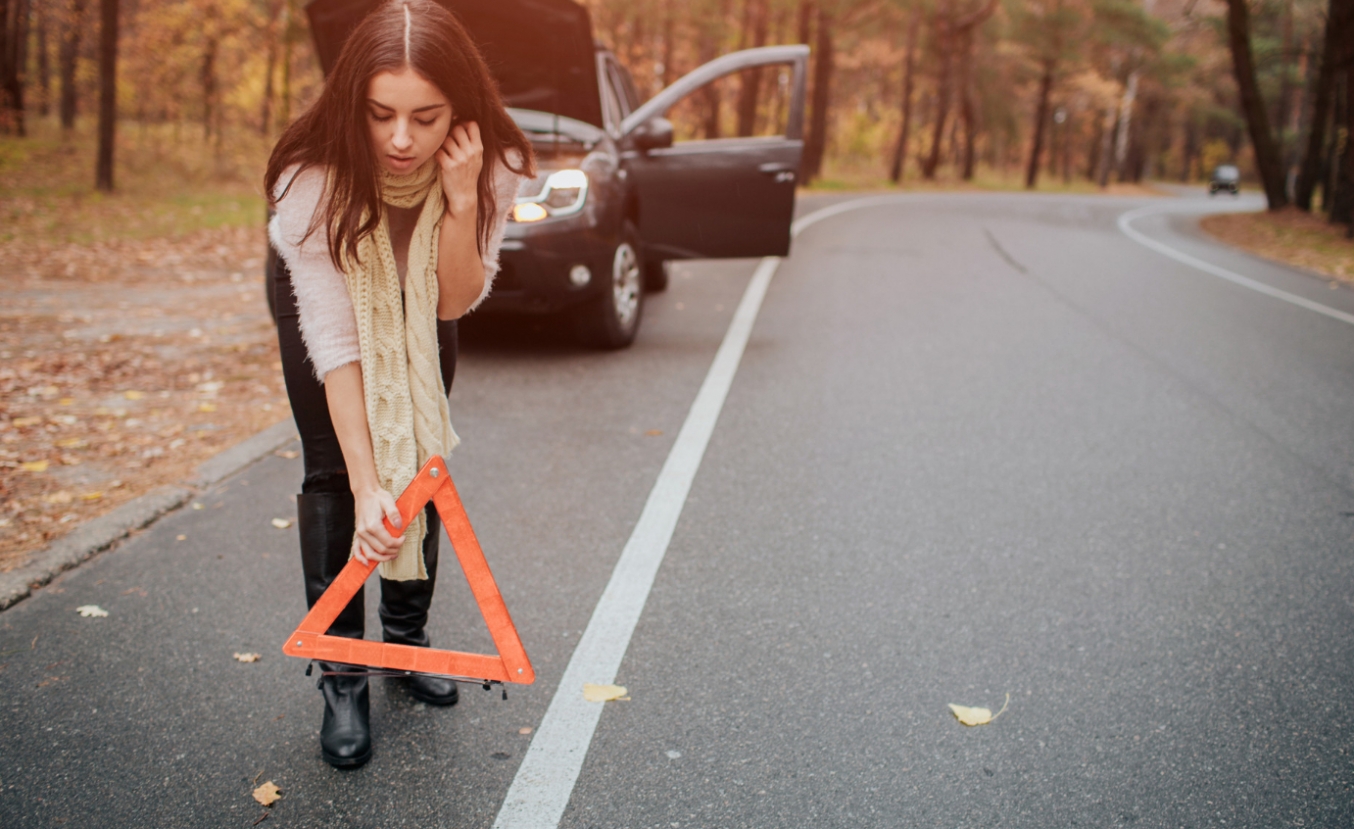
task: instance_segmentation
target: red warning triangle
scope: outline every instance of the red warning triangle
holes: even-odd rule
[[[477,654],[345,638],[325,634],[327,630],[376,568],[377,562],[364,564],[354,557],[346,565],[282,647],[288,656],[376,668],[444,675],[470,680],[532,684],[536,677],[442,457],[431,457],[396,502],[406,527],[431,499],[434,503],[499,655]]]

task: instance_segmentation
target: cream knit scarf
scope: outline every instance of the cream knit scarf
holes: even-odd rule
[[[409,245],[403,301],[385,210],[377,230],[358,243],[359,263],[345,262],[344,273],[357,320],[366,412],[380,486],[398,497],[429,456],[445,456],[460,442],[450,423],[447,393],[441,377],[436,323],[438,231],[445,207],[436,161],[430,160],[413,172],[402,176],[383,171],[380,193],[385,204],[408,208],[424,203]],[[421,546],[427,530],[423,512],[406,529],[398,558],[380,564],[380,576],[394,580],[427,579]]]

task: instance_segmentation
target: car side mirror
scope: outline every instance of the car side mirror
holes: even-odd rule
[[[641,152],[671,147],[674,141],[674,132],[672,123],[668,119],[661,117],[655,117],[635,127],[631,134],[632,145]]]

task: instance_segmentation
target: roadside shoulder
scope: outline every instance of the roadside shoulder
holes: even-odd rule
[[[150,525],[160,517],[186,503],[201,489],[212,485],[239,471],[296,438],[295,423],[288,417],[212,457],[200,465],[186,485],[162,486],[78,527],[36,554],[30,563],[20,568],[0,574],[0,611],[7,609],[48,583],[59,574],[110,548],[133,532]]]

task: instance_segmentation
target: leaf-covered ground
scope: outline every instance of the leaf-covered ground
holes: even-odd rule
[[[1292,208],[1281,211],[1214,215],[1200,221],[1203,229],[1220,240],[1266,258],[1312,271],[1348,283],[1354,283],[1354,241],[1347,237],[1346,226],[1330,224],[1320,217]]]
[[[0,571],[23,565],[34,552],[78,525],[158,486],[185,481],[202,460],[289,415],[261,277],[265,243],[261,220],[259,225],[198,230],[175,238],[118,239],[82,244],[17,239],[0,244],[0,272],[6,301],[0,308]]]

